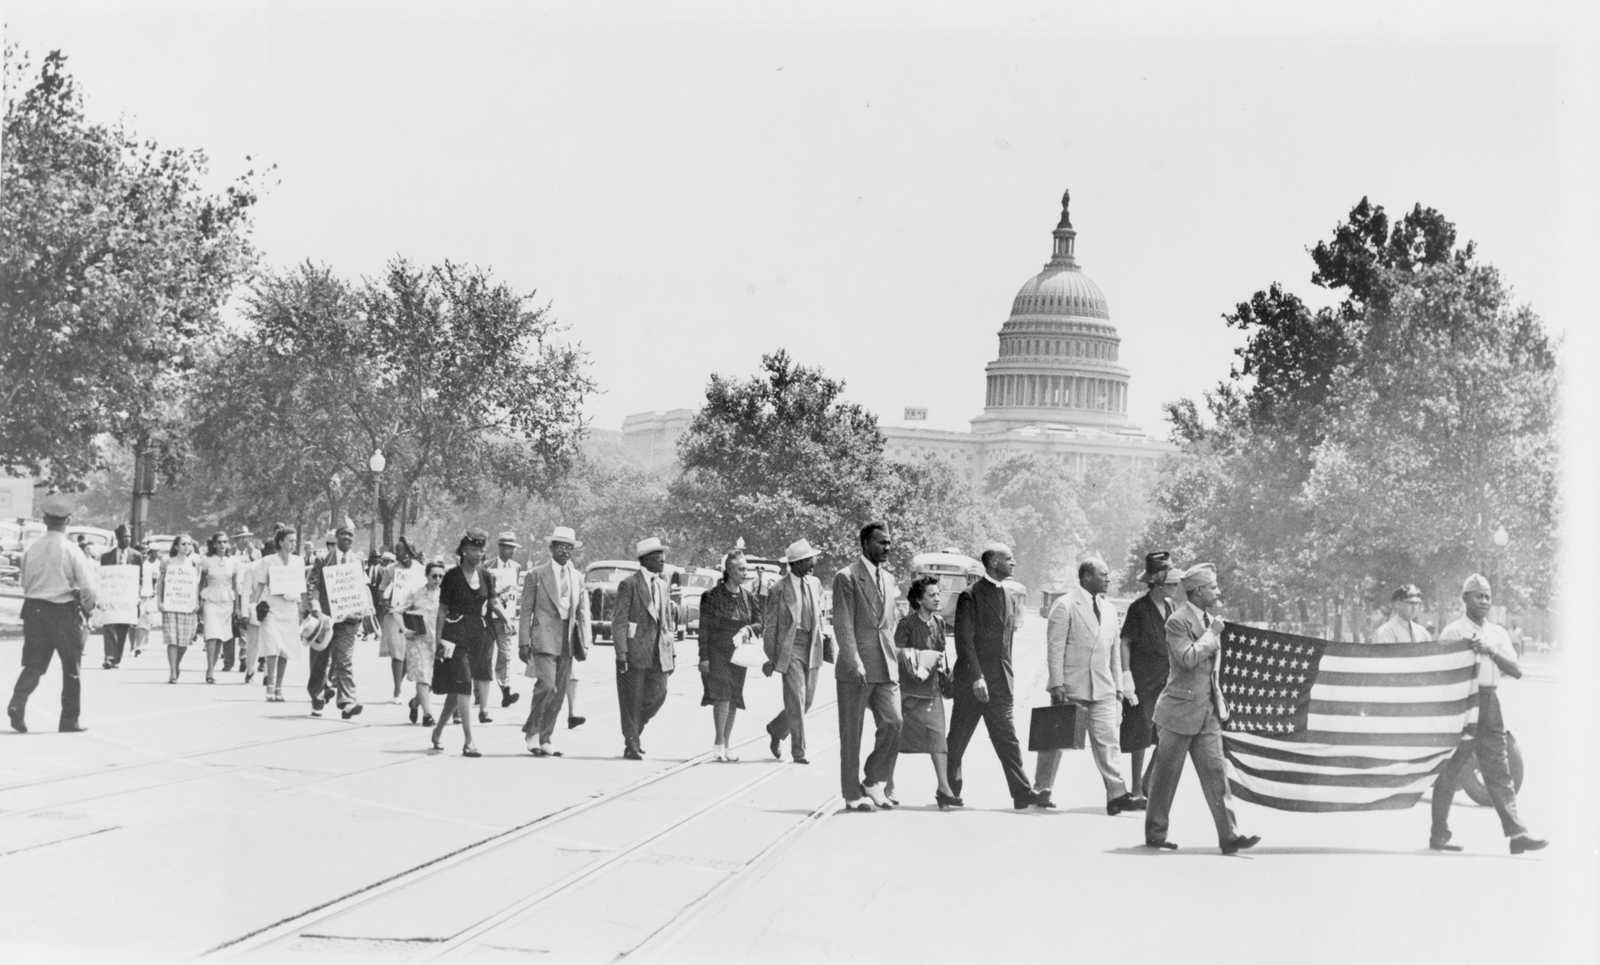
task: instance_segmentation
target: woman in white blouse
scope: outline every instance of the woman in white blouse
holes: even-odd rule
[[[282,687],[290,655],[300,646],[300,626],[305,588],[305,563],[295,552],[299,542],[296,530],[280,524],[268,544],[276,550],[258,561],[253,582],[252,604],[260,624],[258,636],[260,655],[265,659],[267,698],[268,702],[284,702]]]

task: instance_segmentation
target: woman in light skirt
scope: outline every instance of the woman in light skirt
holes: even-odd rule
[[[430,704],[432,676],[437,644],[434,634],[437,628],[440,586],[446,570],[442,562],[430,562],[425,569],[426,577],[423,584],[412,589],[396,606],[402,621],[409,616],[414,626],[420,617],[422,632],[409,629],[405,631],[406,660],[406,677],[414,683],[415,693],[409,703],[409,720],[416,724],[420,712],[423,725],[432,727],[435,723]]]
[[[227,554],[229,537],[219,530],[208,539],[207,554],[200,562],[201,637],[205,641],[206,663],[206,683],[214,685],[216,663],[225,642],[232,640],[234,633],[234,616],[237,608],[234,584],[234,572],[238,564],[235,559]]]
[[[384,609],[380,621],[380,655],[390,658],[395,700],[399,698],[404,681],[408,678],[408,665],[409,641],[404,626],[402,614],[412,593],[425,584],[424,567],[416,559],[407,540],[402,536],[395,542],[394,561],[385,567],[381,582],[380,594],[384,603]]]
[[[261,656],[265,659],[267,698],[268,702],[284,702],[282,687],[290,655],[300,646],[300,624],[305,586],[305,563],[296,553],[299,541],[296,529],[279,524],[267,545],[276,551],[266,555],[257,563],[253,582],[252,607],[259,623],[258,639]]]
[[[169,599],[169,583],[181,571],[191,572],[198,587],[200,569],[192,555],[195,545],[187,534],[180,534],[174,540],[167,560],[163,561],[158,581],[158,597],[161,603],[163,637],[169,665],[169,684],[176,684],[179,678],[182,659],[198,631],[200,613],[198,595],[193,603],[183,600]]]

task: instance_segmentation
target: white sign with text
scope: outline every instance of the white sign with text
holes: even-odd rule
[[[372,598],[366,577],[359,563],[348,563],[323,567],[322,577],[327,597],[329,614],[336,623],[373,614]]]

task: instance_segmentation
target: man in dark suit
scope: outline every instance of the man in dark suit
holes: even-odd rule
[[[1167,619],[1166,629],[1170,668],[1168,681],[1156,704],[1154,719],[1158,734],[1145,827],[1145,845],[1152,848],[1177,849],[1167,837],[1169,811],[1182,774],[1185,756],[1192,758],[1215,825],[1222,854],[1231,854],[1258,844],[1260,837],[1239,835],[1232,808],[1222,747],[1221,725],[1229,716],[1218,677],[1223,621],[1207,612],[1219,602],[1215,570],[1210,563],[1200,563],[1189,569],[1180,582],[1188,600]]]
[[[638,542],[635,552],[642,568],[622,581],[616,593],[611,634],[615,651],[620,722],[625,743],[623,757],[630,760],[643,760],[642,730],[665,703],[669,676],[675,668],[676,618],[668,584],[662,575],[666,545],[654,536]]]
[[[356,616],[334,623],[331,643],[323,649],[310,651],[308,689],[312,702],[312,716],[320,716],[330,694],[334,695],[343,719],[349,719],[361,713],[363,708],[358,700],[353,673],[353,652],[362,618]],[[332,616],[323,572],[330,566],[360,563],[360,556],[351,550],[355,533],[349,525],[341,525],[335,532],[334,546],[313,568],[311,580],[318,603],[323,613]]]
[[[116,546],[100,556],[100,564],[104,566],[133,565],[140,567],[142,577],[143,555],[131,547],[131,535],[126,524],[119,524],[115,529]],[[127,640],[132,629],[132,624],[105,624],[102,628],[104,652],[103,669],[116,669],[120,664]]]
[[[892,784],[902,722],[897,659],[894,641],[896,583],[883,566],[892,542],[886,527],[880,523],[868,523],[859,533],[861,556],[854,564],[838,572],[834,577],[832,621],[839,654],[835,674],[841,746],[841,792],[848,810],[868,811],[897,805],[888,790]],[[869,707],[875,720],[875,746],[865,762],[865,780],[859,758],[864,715]]]
[[[955,692],[947,744],[949,784],[957,797],[962,796],[962,760],[967,747],[981,718],[1001,763],[1015,808],[1023,810],[1036,802],[1037,797],[1025,774],[1013,717],[1014,685],[1012,646],[1018,615],[1004,583],[1016,566],[1010,548],[994,542],[980,554],[986,575],[958,596],[955,627],[956,658],[953,673]]]

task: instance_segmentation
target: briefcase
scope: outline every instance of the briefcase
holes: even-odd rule
[[[1028,749],[1032,751],[1082,749],[1086,746],[1088,721],[1086,713],[1082,713],[1077,705],[1068,704],[1037,707],[1032,710],[1029,731]]]

